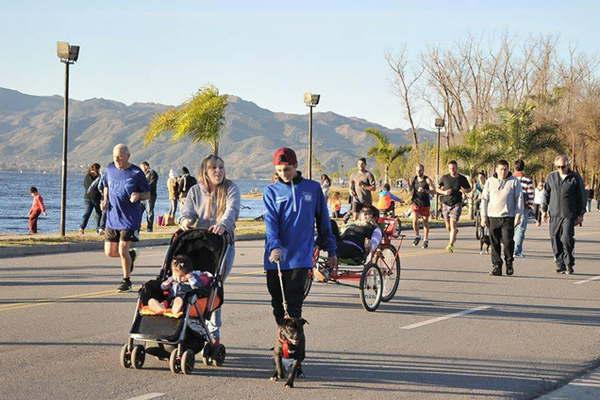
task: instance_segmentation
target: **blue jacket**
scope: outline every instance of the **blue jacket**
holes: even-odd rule
[[[322,192],[320,184],[316,181],[303,179],[299,172],[292,182],[286,183],[280,180],[266,187],[263,196],[266,212],[264,217],[266,228],[264,263],[265,270],[273,270],[277,268],[275,263],[268,261],[271,250],[278,248],[282,251],[280,265],[282,270],[305,268],[312,268],[312,257],[314,249],[315,221],[317,228],[317,243],[331,255],[335,255],[336,243],[332,232],[326,200]]]

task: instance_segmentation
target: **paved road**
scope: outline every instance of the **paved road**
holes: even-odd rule
[[[193,376],[171,375],[165,362],[149,358],[143,370],[124,370],[118,366],[118,355],[130,325],[136,295],[114,293],[119,274],[116,260],[108,260],[96,252],[0,259],[0,399],[184,399],[201,398],[240,399],[288,398],[297,399],[411,399],[534,398],[566,383],[600,363],[600,285],[600,218],[596,213],[578,232],[576,276],[555,275],[545,228],[531,227],[526,244],[527,258],[517,261],[515,277],[492,277],[488,275],[489,257],[479,255],[472,229],[462,229],[457,252],[451,256],[444,252],[444,232],[435,230],[429,250],[405,246],[402,251],[402,283],[395,299],[371,314],[361,308],[357,289],[316,283],[306,303],[308,354],[305,368],[308,379],[299,382],[292,391],[267,380],[271,367],[270,351],[274,330],[261,262],[262,242],[238,242],[236,268],[226,285],[225,326],[222,340],[228,347],[228,361],[222,368],[198,368]],[[134,275],[137,284],[154,277],[166,248],[144,248]]]

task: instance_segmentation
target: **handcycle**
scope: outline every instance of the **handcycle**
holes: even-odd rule
[[[395,296],[400,281],[401,265],[398,251],[405,237],[400,231],[400,221],[394,217],[380,217],[377,222],[381,227],[383,235],[381,243],[373,253],[367,255],[361,260],[340,259],[337,267],[332,268],[328,266],[328,258],[317,245],[313,254],[313,267],[309,272],[305,285],[304,292],[305,299],[310,292],[315,276],[315,270],[327,279],[322,283],[331,283],[358,288],[362,305],[364,309],[371,312],[376,311],[381,302],[388,302]],[[398,248],[392,244],[392,240],[398,240]],[[358,285],[354,282],[358,281]]]

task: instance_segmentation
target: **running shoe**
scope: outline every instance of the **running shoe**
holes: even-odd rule
[[[420,236],[416,236],[413,242],[413,246],[416,247],[417,247],[420,241],[421,241],[421,237]]]
[[[573,266],[568,266],[567,269],[566,274],[568,274],[569,275],[574,274],[574,270]]]
[[[447,252],[450,253],[454,253],[454,246],[452,244],[448,244],[446,247]]]
[[[132,284],[129,278],[124,278],[119,285],[117,290],[120,292],[126,292],[130,290],[132,286]]]
[[[424,240],[422,246],[423,249],[427,249],[429,244],[429,240]]]

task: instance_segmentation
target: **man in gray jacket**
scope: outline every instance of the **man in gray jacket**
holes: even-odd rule
[[[565,154],[555,157],[554,164],[557,170],[549,174],[545,182],[545,200],[542,206],[543,212],[543,218],[545,222],[550,218],[550,235],[557,268],[555,272],[571,274],[574,272],[575,259],[573,254],[575,242],[574,237],[574,227],[582,223],[586,208],[586,197],[584,184],[580,175],[570,169],[569,160]]]
[[[481,197],[481,206],[482,226],[489,226],[492,249],[491,257],[493,266],[490,274],[496,276],[502,276],[502,265],[501,248],[503,245],[504,259],[507,275],[513,275],[514,245],[514,232],[515,226],[519,225],[523,216],[523,201],[522,188],[519,180],[509,174],[509,163],[505,160],[500,160],[496,163],[495,174],[486,181]]]

